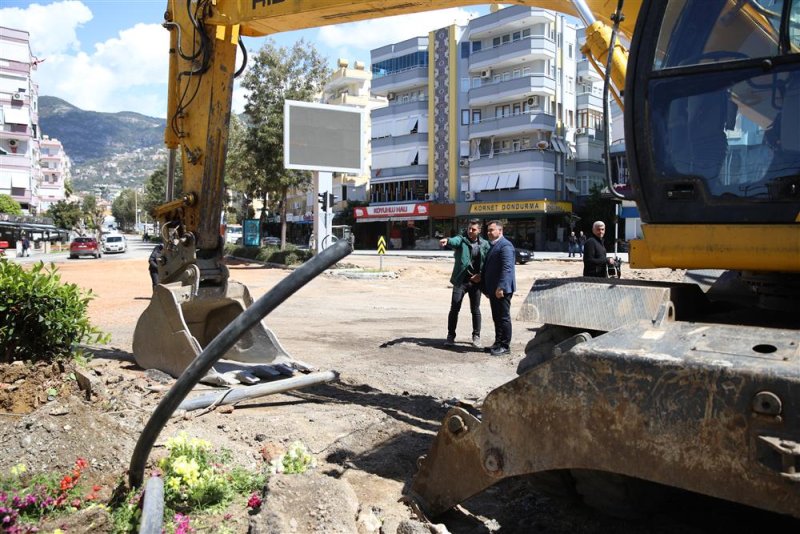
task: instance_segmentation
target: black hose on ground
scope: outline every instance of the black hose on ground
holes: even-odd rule
[[[298,290],[318,275],[351,253],[353,249],[348,240],[340,240],[298,268],[250,306],[217,335],[185,370],[155,409],[139,437],[132,456],[129,469],[129,483],[132,488],[139,487],[142,483],[147,459],[155,441],[172,414],[192,389],[209,371],[218,360],[251,328]]]

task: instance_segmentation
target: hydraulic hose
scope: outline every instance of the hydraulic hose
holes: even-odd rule
[[[352,252],[353,248],[348,240],[341,240],[315,256],[293,272],[255,302],[222,330],[204,349],[186,369],[157,406],[141,433],[134,450],[129,467],[129,483],[132,488],[138,487],[142,484],[147,460],[153,445],[172,414],[192,389],[208,372],[219,359],[251,328],[298,290],[322,272]]]

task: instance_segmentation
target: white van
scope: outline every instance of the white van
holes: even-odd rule
[[[231,244],[243,244],[243,229],[241,225],[235,224],[227,225],[225,232],[225,242]]]
[[[127,249],[127,243],[125,238],[122,234],[113,234],[107,234],[102,237],[102,250],[106,253],[124,253]]]

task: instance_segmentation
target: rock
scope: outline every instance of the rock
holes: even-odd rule
[[[235,409],[233,405],[224,405],[217,407],[216,411],[221,414],[228,414],[233,413]]]
[[[267,439],[267,435],[262,433],[259,433],[255,435],[255,441],[260,442],[262,442],[266,440]]]
[[[123,381],[123,379],[121,375],[109,375],[106,379],[106,384],[115,384],[119,383]]]
[[[317,532],[350,534],[359,531],[356,524],[358,505],[356,494],[348,482],[313,472],[300,475],[274,475],[269,479],[266,496],[260,512],[251,518],[249,533],[254,534],[276,534],[290,532]]]
[[[56,406],[50,410],[49,414],[53,416],[59,416],[69,414],[70,412],[69,408],[65,406],[61,405],[60,406]]]
[[[145,376],[149,379],[160,384],[169,384],[175,380],[172,377],[166,373],[157,369],[147,369],[145,372]]]
[[[260,453],[265,462],[269,463],[282,455],[286,452],[286,447],[280,444],[273,442],[269,442],[264,444],[260,450]]]
[[[379,518],[374,514],[373,510],[369,508],[365,509],[362,507],[360,510],[356,521],[359,534],[372,534],[380,532],[381,524],[382,524]]]
[[[409,519],[407,520],[401,521],[397,529],[397,534],[431,534],[431,529],[425,524],[419,521]]]

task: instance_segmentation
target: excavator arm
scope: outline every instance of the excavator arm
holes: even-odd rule
[[[170,162],[180,156],[183,171],[182,198],[171,198],[174,165],[169,166],[166,202],[154,210],[165,246],[160,260],[159,282],[150,305],[139,320],[134,336],[134,353],[139,364],[147,368],[154,367],[174,375],[180,374],[214,336],[251,301],[246,288],[232,281],[223,262],[223,243],[219,231],[224,200],[224,167],[227,148],[237,45],[241,45],[241,36],[258,36],[324,25],[480,3],[476,1],[444,0],[423,1],[391,0],[378,2],[361,0],[169,0],[164,25],[170,33],[168,103],[165,143],[171,152]],[[611,15],[616,8],[616,0],[539,0],[517,3],[579,15],[590,28],[584,52],[604,66],[609,48]],[[289,358],[270,331],[254,333],[256,340],[241,344],[226,357],[252,363],[268,363]],[[616,45],[612,64],[613,78],[616,87],[623,87],[627,53],[621,45]],[[624,35],[631,36],[641,0],[628,1],[618,30]]]

